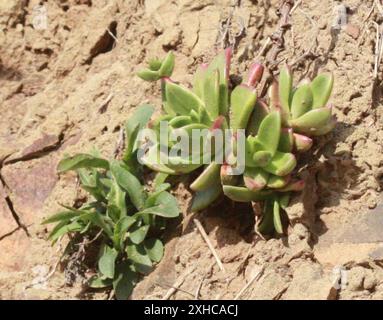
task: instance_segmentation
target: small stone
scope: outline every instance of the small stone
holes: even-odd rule
[[[347,272],[347,289],[351,291],[358,291],[363,290],[363,282],[365,275],[364,268],[358,266],[354,268],[353,268]]]
[[[344,29],[344,31],[354,39],[357,39],[359,37],[360,31],[359,27],[356,26],[352,24],[347,24]]]

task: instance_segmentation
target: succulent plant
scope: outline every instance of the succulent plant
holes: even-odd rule
[[[232,140],[236,139],[236,132],[246,129],[245,154],[245,166],[243,174],[239,176],[230,175],[234,164],[210,162],[190,186],[195,193],[191,207],[192,211],[198,211],[207,207],[219,197],[222,193],[234,201],[263,203],[263,215],[257,227],[261,233],[283,232],[280,214],[288,204],[290,192],[303,190],[304,182],[294,177],[293,172],[297,165],[296,154],[310,149],[313,143],[312,137],[328,133],[335,126],[335,120],[331,114],[331,107],[326,106],[332,90],[333,78],[331,74],[319,74],[312,82],[305,80],[293,89],[293,77],[288,66],[283,67],[280,72],[279,81],[274,80],[268,91],[268,97],[258,100],[256,88],[262,77],[263,67],[255,62],[250,68],[248,78],[229,92],[229,69],[231,57],[231,50],[227,49],[215,58],[209,65],[203,63],[195,73],[192,91],[172,81],[169,74],[157,77],[162,81],[164,115],[152,123],[157,130],[160,120],[169,120],[169,131],[198,129],[221,130],[229,128],[233,131]],[[185,174],[195,170],[202,166],[202,162],[193,165],[184,160],[179,166],[169,165],[147,164],[154,170],[167,174]],[[238,156],[238,150],[233,149],[230,156],[235,160]],[[147,80],[141,71],[138,76]],[[167,142],[167,148],[172,142]],[[155,151],[152,156],[157,157]]]

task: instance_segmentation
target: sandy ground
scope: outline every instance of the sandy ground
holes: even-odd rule
[[[46,30],[36,30],[33,26],[36,22],[36,0],[0,1],[0,160],[1,164],[0,205],[0,299],[107,299],[109,292],[87,292],[84,288],[79,266],[73,264],[63,269],[57,266],[66,240],[53,248],[46,240],[48,230],[40,224],[42,218],[56,211],[60,203],[71,204],[80,196],[74,174],[56,175],[56,164],[64,155],[87,151],[94,145],[106,156],[112,153],[116,145],[121,126],[138,104],[150,102],[160,110],[159,86],[142,81],[133,74],[153,56],[163,57],[170,49],[176,54],[175,79],[187,84],[199,63],[207,61],[226,44],[234,46],[232,74],[243,74],[254,59],[262,61],[264,56],[257,57],[264,43],[276,28],[278,1],[242,0],[235,6],[230,0],[140,0],[90,0],[44,1],[48,20]],[[321,71],[333,71],[336,80],[332,100],[338,123],[333,133],[316,141],[316,148],[302,160],[309,164],[300,172],[307,184],[305,191],[296,197],[288,212],[290,226],[286,237],[264,241],[250,232],[254,221],[247,209],[226,203],[198,215],[226,270],[220,270],[206,244],[192,222],[183,233],[177,224],[168,231],[165,257],[153,272],[139,283],[133,293],[132,299],[161,299],[175,283],[180,289],[170,299],[233,299],[250,280],[250,286],[238,298],[245,299],[383,299],[383,208],[379,200],[383,183],[382,84],[381,67],[374,78],[376,38],[375,20],[378,25],[383,22],[383,14],[376,5],[371,12],[373,1],[346,0],[348,19],[346,26],[337,31],[331,28],[335,18],[334,6],[338,2],[328,0],[316,1],[304,0],[291,15],[292,27],[286,34],[285,50],[277,57],[293,63],[296,80],[314,76]],[[185,218],[190,195],[186,187],[188,181],[182,181],[175,192],[181,202]],[[221,29],[230,16],[228,35],[223,42]],[[343,280],[342,288],[332,286],[339,274]]]

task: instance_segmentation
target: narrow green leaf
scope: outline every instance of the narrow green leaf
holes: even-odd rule
[[[120,263],[116,267],[116,275],[113,281],[113,287],[115,294],[117,300],[127,300],[131,294],[135,285],[137,281],[137,274],[133,271],[129,262],[125,261]]]
[[[283,228],[280,215],[280,209],[278,201],[274,200],[273,207],[273,217],[274,227],[277,233],[279,234],[283,234]]]
[[[131,244],[126,247],[126,251],[128,258],[128,259],[132,261],[135,269],[139,272],[143,274],[148,274],[152,269],[152,263],[150,258],[149,257],[148,253],[147,253],[143,244],[135,245],[136,244]]]
[[[156,175],[154,181],[153,179],[153,184],[155,188],[156,188],[164,183],[169,176],[170,175],[165,173],[159,172]]]
[[[161,261],[162,258],[164,253],[164,247],[162,243],[159,239],[151,238],[145,240],[144,245],[146,252],[149,257],[153,262],[157,262]]]
[[[63,220],[68,221],[73,218],[79,216],[78,212],[70,211],[64,211],[53,215],[48,218],[44,220],[43,220],[42,224],[48,224],[58,222]]]
[[[62,236],[68,233],[73,232],[81,231],[84,227],[84,225],[83,225],[77,221],[71,222],[63,220],[63,221],[56,225],[49,235],[48,238],[50,240],[54,243],[55,242]]]
[[[265,201],[265,202],[262,219],[257,228],[260,233],[265,234],[270,234],[274,231],[273,212],[273,199],[269,199]]]
[[[137,108],[126,122],[125,125],[126,140],[124,153],[123,156],[124,161],[128,161],[134,156],[135,156],[134,152],[137,148],[137,138],[139,131],[145,127],[148,123],[154,111],[154,107],[147,104],[145,104],[138,107]]]
[[[78,169],[81,168],[92,168],[90,167],[96,168],[109,169],[109,163],[106,159],[98,158],[88,154],[77,154],[77,155],[70,157],[64,159],[59,162],[58,167],[58,171],[61,172]]]
[[[132,174],[125,168],[120,165],[118,161],[114,160],[110,163],[110,169],[113,175],[117,182],[127,193],[134,206],[139,210],[144,207],[145,199],[145,195],[143,187],[137,178]]]
[[[168,192],[164,191],[158,195],[154,203],[154,206],[149,208],[144,208],[146,209],[142,210],[135,215],[139,216],[149,214],[151,214],[169,218],[177,217],[178,216],[180,211],[178,207],[177,201],[174,196],[173,196]]]
[[[110,246],[104,245],[102,249],[101,248],[102,251],[101,256],[98,261],[98,268],[99,270],[105,277],[113,279],[114,278],[115,268],[115,262],[118,255],[117,251],[113,248],[108,247]]]
[[[98,276],[94,276],[90,279],[89,279],[88,283],[91,288],[99,289],[100,288],[105,288],[113,285],[113,280],[111,279],[105,278]]]
[[[120,219],[116,224],[114,230],[113,238],[113,242],[115,246],[118,250],[121,250],[124,239],[126,233],[129,229],[136,221],[137,220],[132,217],[128,216],[125,216]]]
[[[146,236],[149,229],[149,225],[144,225],[142,226],[138,226],[131,229],[129,233],[129,237],[130,241],[137,245],[143,242]]]
[[[286,209],[288,207],[290,199],[290,194],[288,193],[285,194],[279,197],[279,204],[282,209]]]
[[[313,109],[325,107],[326,103],[327,103],[332,91],[333,83],[334,78],[332,73],[328,74],[321,74],[319,75],[312,81],[311,86],[313,94]]]

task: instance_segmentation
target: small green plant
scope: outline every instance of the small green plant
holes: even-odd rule
[[[126,128],[128,133],[124,161],[113,160],[109,161],[93,154],[79,154],[62,160],[58,166],[59,173],[74,169],[78,174],[81,187],[91,195],[91,200],[79,208],[65,206],[65,210],[54,215],[45,220],[43,224],[56,223],[48,238],[54,242],[66,233],[77,233],[99,236],[98,274],[89,280],[89,285],[94,288],[113,287],[117,299],[127,299],[140,276],[147,274],[152,270],[153,263],[161,261],[164,249],[162,242],[156,236],[156,232],[165,228],[165,218],[173,218],[179,216],[179,210],[176,199],[166,190],[171,186],[165,183],[157,184],[152,192],[147,192],[137,177],[131,173],[135,161],[133,155],[136,151],[134,144],[136,137],[137,128],[142,128],[153,112],[153,108],[148,106],[141,106],[127,123]]]
[[[307,79],[293,89],[293,78],[289,68],[285,66],[280,72],[279,81],[275,80],[269,88],[269,96],[263,99],[257,99],[256,85],[262,80],[263,67],[256,63],[251,66],[247,80],[229,91],[229,73],[231,50],[227,49],[216,57],[209,65],[203,64],[195,73],[192,91],[176,83],[169,78],[174,67],[174,58],[170,52],[160,67],[169,71],[164,75],[158,72],[156,77],[148,77],[148,69],[137,74],[143,79],[152,81],[161,80],[164,115],[153,121],[153,127],[159,133],[158,125],[162,121],[168,121],[169,131],[183,130],[188,134],[193,129],[223,130],[229,128],[234,132],[232,139],[236,139],[236,130],[246,130],[245,155],[245,167],[243,175],[236,176],[229,174],[234,165],[213,163],[206,165],[200,176],[189,186],[195,193],[191,208],[192,212],[202,210],[218,199],[222,193],[232,200],[242,202],[261,202],[264,208],[262,218],[257,226],[259,232],[266,234],[283,233],[280,211],[286,208],[289,202],[290,192],[303,190],[304,181],[295,178],[293,173],[297,164],[296,155],[310,149],[313,143],[312,136],[324,135],[334,128],[335,120],[332,116],[330,107],[326,106],[332,90],[333,78],[331,74],[320,74],[311,82]],[[159,156],[154,152],[146,164],[152,169],[166,175],[186,174],[199,168],[203,165],[202,161],[196,164],[184,159],[172,159],[176,164],[159,164],[155,161]],[[235,159],[238,155],[238,150],[233,150],[231,157]],[[173,142],[166,140],[165,147],[171,147]],[[157,145],[164,144],[158,137]],[[165,68],[164,63],[172,62]]]

